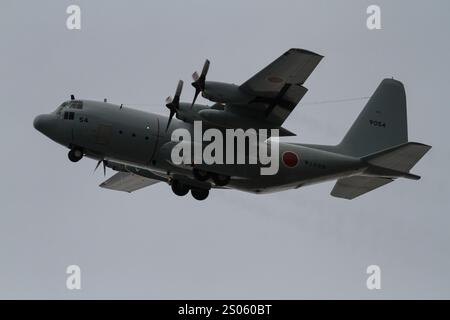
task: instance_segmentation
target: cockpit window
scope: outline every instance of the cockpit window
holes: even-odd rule
[[[74,112],[64,112],[64,120],[74,120]]]
[[[63,115],[63,111],[67,108],[76,109],[83,109],[83,102],[78,100],[72,100],[70,101],[66,101],[61,104],[55,111],[56,115],[60,117]]]
[[[82,101],[70,101],[69,104],[69,108],[77,109],[81,109],[83,108],[83,104]]]
[[[67,101],[63,103],[55,110],[55,112],[59,117],[62,113],[63,109],[69,105],[69,102]]]

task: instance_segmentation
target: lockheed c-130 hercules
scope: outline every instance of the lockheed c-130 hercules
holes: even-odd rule
[[[171,152],[177,143],[171,138],[175,130],[182,129],[194,134],[195,123],[200,120],[204,129],[214,128],[222,132],[228,129],[276,129],[280,137],[296,135],[281,126],[307,92],[304,83],[322,59],[321,55],[303,49],[291,49],[241,85],[206,81],[210,63],[207,59],[199,76],[195,71],[193,85],[195,92],[193,103],[180,102],[183,81],[179,81],[174,98],[168,98],[166,106],[170,111],[169,117],[133,109],[112,103],[76,99],[72,94],[70,100],[63,103],[52,113],[37,116],[34,121],[34,127],[51,139],[70,149],[68,156],[75,163],[85,156],[98,161],[96,169],[102,164],[105,175],[107,166],[118,172],[99,186],[104,188],[130,192],[161,182],[168,183],[176,195],[183,196],[190,192],[195,199],[202,200],[207,198],[211,189],[232,189],[261,194],[294,189],[325,181],[338,180],[330,194],[338,198],[352,199],[392,182],[398,178],[421,179],[409,171],[432,147],[420,143],[408,142],[406,99],[403,83],[393,79],[383,80],[341,142],[336,145],[319,145],[279,142],[277,148],[278,171],[273,175],[260,175],[261,164],[185,163],[180,165],[172,161]],[[200,93],[215,104],[209,106],[194,103]],[[271,144],[272,139],[269,134],[262,144]]]

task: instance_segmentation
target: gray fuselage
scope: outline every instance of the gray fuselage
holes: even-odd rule
[[[171,163],[170,154],[166,147],[170,144],[172,133],[175,129],[184,128],[193,134],[193,124],[174,119],[166,132],[166,126],[169,119],[165,116],[133,109],[109,103],[85,100],[80,100],[82,108],[69,108],[69,103],[64,104],[52,113],[38,116],[35,120],[34,127],[56,142],[69,148],[77,147],[82,149],[85,155],[96,160],[106,160],[109,167],[116,169],[125,166],[139,170],[147,170],[169,181],[175,176],[184,177],[189,180],[194,180],[191,166],[178,166]],[[328,151],[324,148],[317,148],[304,145],[279,142],[279,169],[276,175],[260,175],[260,165],[238,164],[210,165],[198,165],[203,170],[230,176],[231,180],[226,187],[254,193],[267,193],[296,188],[306,185],[335,179],[361,173],[365,168],[365,164],[358,158]],[[282,156],[287,152],[295,153],[298,157],[298,161],[295,166],[290,166],[285,163]]]

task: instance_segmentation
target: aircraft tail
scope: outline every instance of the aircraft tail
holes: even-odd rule
[[[413,142],[407,143],[391,148],[363,157],[362,160],[367,164],[367,168],[360,175],[339,179],[336,184],[331,193],[332,196],[347,199],[353,199],[387,184],[393,181],[397,178],[405,178],[415,180],[420,180],[419,176],[409,173],[414,166],[431,148],[431,146]]]
[[[385,185],[400,177],[410,179],[417,180],[421,178],[409,172],[415,165],[432,147],[418,143],[408,143],[406,96],[404,87],[401,82],[391,79],[384,79],[381,83],[340,144],[334,147],[336,152],[360,158],[367,164],[367,168],[360,175],[339,179],[332,191],[331,195],[339,198],[352,199]]]
[[[384,79],[378,87],[350,129],[344,137],[340,144],[332,146],[301,144],[304,146],[335,153],[339,153],[361,159],[365,164],[367,169],[356,175],[339,179],[332,190],[331,195],[340,198],[353,199],[387,184],[398,178],[403,178],[419,180],[419,176],[409,173],[414,166],[432,147],[419,143],[408,142],[406,96],[403,84],[399,81],[391,79]]]
[[[407,116],[405,88],[401,82],[391,79],[384,79],[370,99],[361,113],[337,148],[341,153],[357,157],[361,157],[408,142]]]

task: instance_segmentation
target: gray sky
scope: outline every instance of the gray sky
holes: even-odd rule
[[[449,165],[447,92],[450,85],[449,49],[450,3],[445,1],[132,1],[23,1],[1,0],[0,5],[0,91],[3,119],[0,131],[2,175],[0,187],[0,298],[313,298],[450,298]],[[75,164],[68,161],[66,150],[33,129],[32,120],[38,114],[52,111],[73,92],[78,97],[123,103],[152,104],[141,109],[165,113],[164,98],[173,92],[178,79],[189,80],[192,72],[200,68],[205,58],[212,60],[209,79],[241,83],[292,46],[322,53],[325,58],[305,85],[310,89],[303,102],[337,99],[370,95],[383,78],[392,76],[404,82],[407,90],[410,140],[430,144],[434,148],[412,171],[424,177],[420,182],[400,180],[351,202],[329,197],[333,182],[271,195],[258,196],[234,191],[214,191],[206,202],[175,197],[167,186],[162,183],[129,195],[101,189],[97,185],[105,179],[99,172],[92,174],[96,162],[87,159]],[[284,125],[298,134],[294,141],[327,144],[338,143],[364,105],[364,100],[348,103],[298,106]],[[369,31],[366,27],[366,7],[375,2],[382,8],[382,31]],[[82,291],[68,291],[65,286],[67,265],[78,264],[82,270]],[[366,266],[378,264],[382,270],[382,290],[374,292],[366,289]],[[82,31],[66,30],[66,9],[69,4],[81,5]],[[182,99],[191,101],[194,89],[186,86]]]

